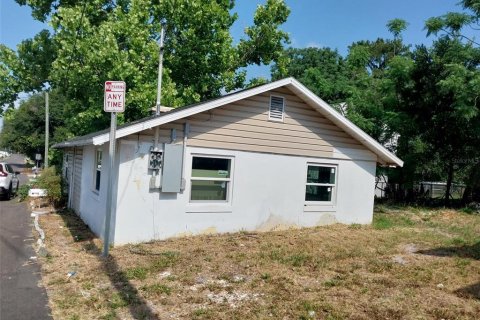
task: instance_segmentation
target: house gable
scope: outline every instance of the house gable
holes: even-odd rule
[[[332,138],[323,139],[333,148],[332,153],[335,158],[358,159],[360,160],[365,157],[369,160],[377,160],[381,164],[393,166],[403,166],[403,161],[396,156],[363,131],[337,112],[333,108],[303,85],[293,78],[286,78],[274,82],[228,94],[224,96],[204,102],[175,109],[167,113],[142,119],[120,126],[116,133],[117,138],[123,138],[134,134],[138,139],[143,132],[150,136],[152,132],[146,132],[157,126],[167,130],[166,124],[174,125],[184,123],[191,117],[208,112],[208,119],[194,119],[203,123],[211,120],[213,110],[269,92],[281,91],[288,88],[295,96],[320,114],[322,118],[328,119],[331,123],[325,123],[322,127],[333,124],[344,131],[349,139],[351,137],[365,147],[365,150],[346,147],[329,141],[337,141]],[[53,147],[61,148],[91,144],[100,145],[109,141],[108,129],[57,144]],[[316,148],[317,156],[329,152],[328,148],[325,150]],[[316,131],[312,133],[334,136],[334,128],[327,133],[320,133]],[[259,152],[272,152],[272,148],[267,151],[267,145]],[[283,143],[283,147],[278,144],[274,148],[289,148]],[[217,142],[216,147],[222,149],[221,142]],[[241,125],[242,123],[235,122],[234,125]],[[322,128],[315,127],[315,131]],[[372,159],[371,153],[375,155]],[[300,155],[304,153],[294,153]]]
[[[160,126],[159,135],[159,142],[171,143],[171,130],[175,128],[177,141],[183,141],[183,128],[185,123],[189,123],[189,132],[186,146],[213,148],[299,156],[331,158],[339,157],[339,150],[353,150],[352,156],[342,158],[377,161],[376,156],[360,143],[332,122],[302,100],[288,88],[284,86],[231,103],[175,121]],[[269,116],[270,102],[271,96],[284,98],[284,112],[283,121],[272,120]],[[154,130],[144,130],[141,135],[153,136]]]

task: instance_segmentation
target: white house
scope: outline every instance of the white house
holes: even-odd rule
[[[114,244],[130,243],[188,235],[222,232],[271,230],[281,228],[314,226],[338,222],[366,224],[372,222],[376,165],[402,166],[403,162],[292,77],[233,93],[208,101],[180,108],[117,127],[116,164],[114,168],[114,211],[111,222],[111,239]],[[64,174],[69,181],[69,204],[97,235],[103,236],[107,187],[107,178],[110,173],[108,154],[109,132],[105,130],[60,143],[54,147],[64,149]]]

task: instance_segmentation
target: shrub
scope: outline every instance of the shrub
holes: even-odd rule
[[[50,204],[55,205],[59,205],[61,202],[63,197],[62,192],[62,180],[61,176],[56,173],[55,167],[50,167],[45,169],[44,169],[42,173],[38,178],[36,183],[39,188],[46,190],[47,194],[46,198]]]
[[[17,192],[18,200],[19,201],[23,201],[28,197],[29,191],[31,187],[31,185],[27,184],[23,185],[20,185]]]

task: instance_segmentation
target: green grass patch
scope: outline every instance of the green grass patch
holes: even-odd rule
[[[170,251],[165,251],[167,252],[163,252],[159,255],[155,259],[151,264],[149,269],[153,272],[157,272],[162,271],[167,268],[171,267],[175,265],[179,259],[180,254],[178,253],[180,252]]]
[[[146,279],[148,271],[146,268],[140,267],[133,267],[135,268],[130,268],[125,271],[125,275],[129,280],[132,279],[142,280]]]
[[[191,313],[192,320],[193,319],[199,319],[197,320],[204,319],[215,319],[217,318],[213,316],[214,314],[211,310],[204,308],[200,308],[195,310]]]
[[[408,217],[403,215],[390,213],[391,214],[385,214],[379,213],[374,215],[372,225],[374,229],[381,230],[388,229],[396,227],[413,227],[416,223]]]
[[[140,288],[143,291],[149,295],[157,296],[163,294],[170,295],[172,291],[172,288],[166,285],[160,284],[154,284],[152,285],[144,286]]]

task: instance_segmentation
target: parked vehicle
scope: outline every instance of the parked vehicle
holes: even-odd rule
[[[0,161],[0,196],[9,199],[12,195],[17,193],[19,185],[19,181],[18,176],[21,173],[13,171],[12,167],[8,164]]]

